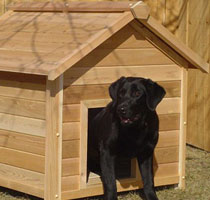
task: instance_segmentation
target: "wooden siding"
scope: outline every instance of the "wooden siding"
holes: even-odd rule
[[[108,92],[108,88],[111,83],[122,76],[142,76],[156,81],[166,89],[166,96],[160,104],[157,109],[160,121],[160,139],[155,152],[154,160],[158,168],[156,175],[156,184],[160,185],[164,184],[167,176],[172,177],[172,183],[176,183],[178,175],[179,149],[180,125],[181,81],[182,69],[169,58],[165,54],[155,47],[129,25],[118,32],[71,68],[64,73],[64,82],[63,129],[64,133],[63,142],[63,169],[68,169],[62,174],[66,181],[64,184],[68,184],[69,180],[73,179],[76,183],[80,182],[80,186],[89,190],[87,185],[85,187],[80,176],[82,172],[79,169],[84,167],[85,163],[81,163],[81,157],[84,153],[80,147],[86,145],[81,143],[80,136],[81,134],[85,137],[83,132],[81,133],[81,120],[84,114],[80,106],[81,101],[91,100],[110,99]],[[63,193],[72,198],[74,195],[78,196],[73,192],[67,191],[68,185],[62,188]],[[170,174],[164,175],[164,168]],[[170,170],[168,166],[173,166]],[[98,181],[94,179],[91,182]],[[122,189],[118,186],[119,191]],[[132,54],[132,58],[128,57]],[[75,185],[70,187],[76,187]]]
[[[35,76],[28,76],[24,75],[1,72],[0,73],[1,82],[0,87],[0,116],[1,120],[0,129],[5,130],[32,135],[40,136],[44,136],[45,134],[45,87],[44,83],[46,78]]]
[[[24,75],[12,73],[0,72],[0,77],[1,81],[0,86],[0,116],[1,120],[0,127],[0,176],[1,186],[6,187],[31,194],[39,197],[43,197],[44,190],[43,188],[44,184],[43,180],[45,165],[44,149],[45,145],[45,81],[45,77],[29,75]]]

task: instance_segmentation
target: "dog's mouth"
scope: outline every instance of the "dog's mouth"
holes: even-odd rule
[[[131,118],[127,118],[122,116],[120,116],[121,123],[127,125],[133,124],[135,122],[139,120],[140,116],[138,113],[136,116],[135,114],[135,116]]]

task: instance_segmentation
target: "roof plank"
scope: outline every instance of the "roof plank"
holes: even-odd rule
[[[64,12],[62,11],[69,12],[118,12],[130,11],[130,6],[134,4],[135,3],[129,2],[119,2],[117,3],[109,1],[104,1],[106,2],[67,2],[69,3],[61,2],[45,2],[47,3],[38,2],[18,3],[12,4],[8,6],[9,9],[15,11],[47,11],[56,12],[54,11],[60,12]]]
[[[125,12],[119,17],[111,24],[105,29],[102,30],[97,33],[92,37],[84,44],[79,47],[80,48],[75,49],[75,51],[66,58],[61,61],[59,67],[49,73],[48,78],[49,80],[53,80],[55,79],[66,70],[68,69],[85,56],[102,43],[127,24],[134,19],[134,18],[131,12]]]

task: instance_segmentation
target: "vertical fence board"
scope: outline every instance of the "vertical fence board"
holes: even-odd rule
[[[5,0],[0,0],[0,14],[1,16],[4,12],[5,5],[4,4]]]
[[[166,0],[166,12],[165,10],[166,16],[164,26],[165,26],[175,35],[185,43],[186,43],[187,27],[186,25],[187,21],[187,7],[188,1],[184,0]]]
[[[189,77],[189,84],[192,85],[188,88],[194,88],[195,91],[191,94],[191,90],[188,91],[188,95],[190,96],[188,103],[188,117],[189,115],[188,124],[188,136],[187,142],[193,145],[206,150],[210,150],[210,125],[209,127],[210,107],[209,100],[210,90],[208,84],[210,81],[210,75],[202,73],[198,70],[190,70]],[[210,28],[209,21],[209,17],[210,1],[202,0],[189,0],[188,15],[188,29],[187,42],[188,46],[192,49],[207,61],[209,61],[210,39],[209,34]]]

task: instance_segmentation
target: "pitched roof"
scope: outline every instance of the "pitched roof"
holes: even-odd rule
[[[208,72],[208,64],[203,61],[197,54],[180,42],[165,28],[153,19],[149,14],[149,9],[145,4],[140,2],[136,3],[126,2],[73,2],[69,3],[19,3],[10,6],[10,11],[0,18],[0,71],[5,71],[25,73],[36,74],[48,76],[48,80],[53,80],[65,71],[119,30],[135,18],[142,24],[147,27],[193,65],[203,71]]]

